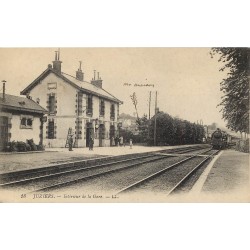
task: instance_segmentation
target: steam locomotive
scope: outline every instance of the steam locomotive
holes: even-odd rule
[[[213,133],[211,137],[211,144],[214,149],[223,149],[227,148],[231,139],[231,136],[226,133],[227,132],[221,131],[218,127],[217,130],[214,132]]]

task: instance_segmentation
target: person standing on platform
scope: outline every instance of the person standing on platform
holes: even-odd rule
[[[117,135],[115,138],[115,146],[119,146],[119,137]]]
[[[92,137],[93,136],[90,136],[89,143],[89,150],[93,150],[93,147],[94,141]]]
[[[113,136],[111,139],[111,146],[115,146],[115,140]]]
[[[133,143],[132,139],[131,138],[129,142],[130,144],[130,149],[132,149]]]
[[[120,140],[120,146],[122,146],[124,144],[122,135],[119,140]]]
[[[69,151],[74,151],[72,150],[73,144],[73,136],[71,133],[69,136],[69,142],[68,140],[69,146]]]

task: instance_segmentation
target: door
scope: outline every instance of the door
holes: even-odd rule
[[[92,127],[92,123],[87,123],[86,132],[86,147],[89,147],[89,142],[91,135],[94,140],[93,128]]]
[[[115,135],[115,127],[116,126],[112,125],[110,127],[110,145],[113,146],[114,146],[113,143],[114,143]]]
[[[6,145],[8,141],[8,117],[0,117],[0,151],[2,151]]]
[[[99,146],[102,147],[104,146],[103,140],[105,139],[105,128],[104,124],[100,124],[99,129]]]

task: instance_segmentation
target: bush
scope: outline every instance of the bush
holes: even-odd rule
[[[4,151],[9,152],[17,152],[18,151],[17,144],[15,141],[11,141],[13,142],[8,142],[6,146]]]
[[[25,144],[26,148],[27,151],[31,151],[31,146],[27,143]]]
[[[18,152],[26,152],[27,151],[26,144],[26,143],[21,141],[17,141],[17,145],[16,143]]]
[[[234,148],[238,151],[242,152],[249,153],[249,139],[245,140],[240,140],[236,142],[236,147]]]
[[[33,139],[29,139],[31,140],[27,140],[27,142],[30,146],[32,151],[37,151],[37,146],[34,142]]]
[[[8,142],[5,147],[4,150],[6,152],[18,152],[35,151],[42,151],[44,150],[44,146],[42,145],[36,145],[33,140],[34,139],[29,139],[31,140],[26,140],[26,142],[20,141],[15,142],[17,141]]]
[[[40,151],[44,151],[45,149],[43,145],[37,145],[37,150]]]

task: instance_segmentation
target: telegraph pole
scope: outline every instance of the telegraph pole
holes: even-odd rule
[[[147,123],[148,129],[148,141],[150,138],[150,121],[151,115],[150,117],[151,105],[151,90],[149,93],[149,111],[148,124]]]
[[[149,97],[149,120],[151,118],[150,114],[151,108],[151,92],[150,90]]]
[[[157,118],[156,120],[157,110],[157,92],[156,90],[155,104],[155,115],[154,130],[154,146],[156,146],[156,126]]]

